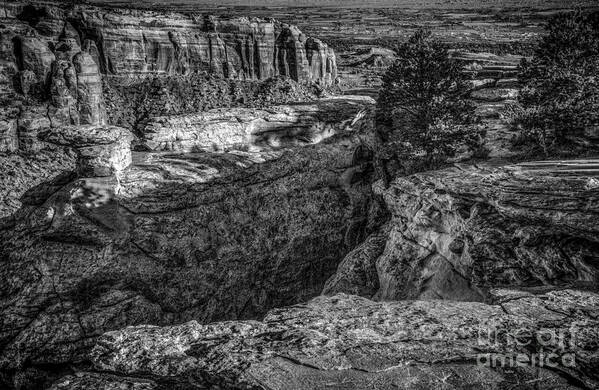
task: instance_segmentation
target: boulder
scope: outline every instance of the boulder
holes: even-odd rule
[[[50,130],[40,135],[44,141],[53,143],[58,145],[72,147],[77,151],[78,156],[77,171],[81,177],[98,177],[109,176],[121,172],[131,164],[131,141],[135,138],[128,130],[113,126],[104,126],[82,125],[80,126],[66,126]]]

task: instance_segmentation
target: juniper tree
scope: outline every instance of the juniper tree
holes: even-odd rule
[[[469,77],[463,70],[462,63],[451,57],[446,47],[441,43],[433,39],[428,31],[420,30],[396,49],[397,59],[383,77],[383,86],[378,98],[376,121],[386,159],[394,159],[400,162],[406,172],[438,168],[463,147],[471,147],[480,141],[481,132],[475,126],[478,122],[474,106],[468,98],[470,90]]]
[[[551,19],[546,26],[546,32],[535,51],[532,59],[521,61],[519,79],[524,85],[519,98],[523,111],[515,123],[536,140],[548,144],[545,149],[552,144],[563,144],[582,136],[586,131],[599,128],[599,12],[588,14],[575,12],[568,14],[560,14]]]

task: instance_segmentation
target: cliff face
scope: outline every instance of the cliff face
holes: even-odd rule
[[[204,70],[230,78],[249,80],[260,80],[279,75],[288,76],[299,82],[314,82],[330,86],[335,80],[337,75],[334,52],[328,46],[319,40],[306,37],[295,26],[281,25],[271,21],[244,18],[222,19],[206,15],[191,15],[120,9],[107,9],[88,6],[78,6],[69,10],[56,7],[18,3],[5,5],[2,11],[9,17],[22,22],[30,35],[35,36],[32,44],[25,39],[20,47],[26,50],[15,58],[16,68],[26,69],[35,68],[37,74],[49,71],[49,64],[52,60],[51,51],[48,46],[58,49],[57,42],[64,42],[81,48],[92,56],[103,73],[131,76],[160,73],[181,74]],[[37,47],[32,59],[27,56],[28,49],[33,45]],[[42,42],[34,40],[37,35]]]
[[[37,134],[41,129],[66,125],[107,125],[106,107],[102,90],[102,75],[130,78],[138,78],[150,75],[184,75],[200,71],[237,80],[262,80],[278,76],[286,76],[302,84],[317,83],[324,87],[332,85],[338,77],[334,53],[327,45],[316,39],[306,37],[296,27],[263,20],[242,18],[220,19],[205,15],[189,15],[79,6],[72,8],[15,2],[0,4],[0,98],[4,102],[0,111],[0,152],[38,151]],[[34,98],[40,105],[28,103],[21,107],[14,102],[24,95]]]
[[[328,281],[324,292],[330,294],[338,292],[355,293],[384,300],[403,299],[448,299],[473,301],[486,299],[488,289],[495,287],[546,288],[565,285],[582,285],[594,288],[599,284],[598,240],[599,184],[595,161],[529,163],[502,167],[464,167],[424,173],[395,179],[388,189],[377,187],[392,215],[389,225],[347,256],[335,276]]]

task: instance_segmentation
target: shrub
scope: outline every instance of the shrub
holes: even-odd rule
[[[451,58],[445,46],[431,38],[431,33],[421,30],[396,49],[398,59],[388,70],[383,79],[383,86],[378,100],[376,118],[378,131],[382,140],[384,158],[397,160],[407,174],[417,170],[436,169],[462,150],[480,146],[481,132],[477,125],[479,121],[475,113],[475,105],[467,98],[471,90],[461,62]]]

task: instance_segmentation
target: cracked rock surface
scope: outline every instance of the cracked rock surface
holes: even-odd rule
[[[343,294],[316,298],[304,304],[270,311],[262,321],[234,321],[202,325],[194,321],[171,327],[138,326],[107,333],[99,339],[91,354],[92,369],[60,379],[52,389],[115,388],[164,389],[170,388],[187,389],[213,388],[228,389],[428,389],[432,388],[447,389],[481,388],[492,389],[536,389],[541,382],[544,389],[596,388],[599,383],[597,372],[599,357],[596,346],[599,339],[599,296],[591,292],[564,290],[538,295],[506,290],[493,290],[494,304],[438,301],[373,302],[365,298]],[[545,354],[554,353],[559,364],[555,367],[504,367],[484,365],[486,355],[514,356],[519,353],[534,354],[542,348]],[[566,335],[563,345],[546,341],[541,345],[517,343],[511,338],[518,330],[532,339],[549,331]],[[489,331],[497,337],[485,338]]]

